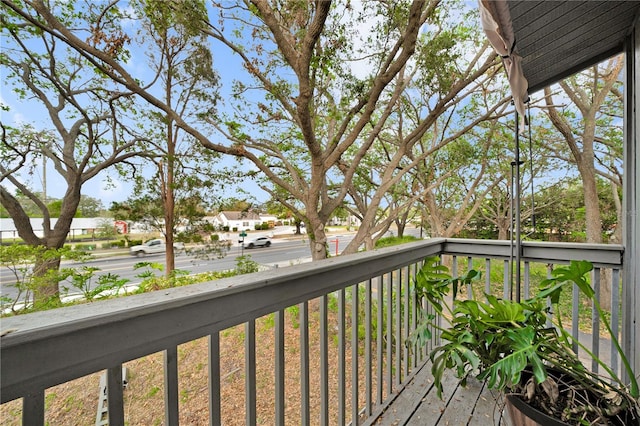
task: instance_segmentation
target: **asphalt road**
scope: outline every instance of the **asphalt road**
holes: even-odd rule
[[[219,271],[233,269],[236,265],[236,258],[242,254],[251,256],[252,260],[269,267],[284,267],[310,260],[309,244],[307,238],[303,240],[282,240],[274,239],[271,247],[266,248],[243,249],[238,246],[233,246],[224,258],[206,260],[197,258],[188,254],[178,254],[175,259],[177,269],[183,270],[193,274],[209,271]],[[142,269],[134,270],[134,265],[139,262],[150,262],[165,263],[164,253],[149,255],[139,258],[125,254],[108,257],[98,257],[83,263],[64,263],[64,267],[79,267],[84,265],[100,269],[95,274],[94,283],[98,275],[110,273],[129,280],[128,285],[139,283],[142,279],[136,275],[141,274]],[[17,297],[18,291],[15,287],[16,279],[8,268],[1,267],[0,272],[0,295],[13,299]],[[352,236],[347,235],[343,236],[330,236],[329,241],[330,252],[333,256],[336,249],[336,238],[338,242],[338,252],[342,251],[350,241]],[[69,283],[61,282],[61,286],[69,287]],[[157,275],[162,275],[161,271],[153,271]],[[70,295],[78,291],[71,288]]]

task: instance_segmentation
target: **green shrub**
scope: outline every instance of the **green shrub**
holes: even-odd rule
[[[391,246],[398,245],[410,242],[418,241],[420,240],[416,237],[408,235],[407,236],[399,237],[394,236],[381,238],[376,242],[375,247],[378,248],[387,247]]]
[[[238,275],[250,273],[257,272],[259,268],[259,264],[251,259],[251,255],[246,255],[242,256],[238,256],[236,259],[236,266],[235,270]]]

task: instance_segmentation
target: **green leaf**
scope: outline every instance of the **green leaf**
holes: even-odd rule
[[[594,293],[586,277],[587,273],[593,270],[593,266],[591,262],[585,261],[576,261],[572,260],[569,265],[556,268],[552,272],[553,277],[543,281],[540,285],[544,288],[548,288],[552,287],[553,283],[558,283],[562,284],[571,283],[575,283],[578,287],[587,297],[592,298]]]

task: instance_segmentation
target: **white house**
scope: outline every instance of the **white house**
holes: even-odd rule
[[[230,231],[235,228],[238,230],[254,230],[256,225],[261,225],[263,222],[260,216],[256,213],[248,211],[223,211],[214,217],[212,221],[213,225],[219,227],[228,227]]]
[[[73,239],[76,236],[93,233],[106,223],[114,223],[113,218],[73,218],[69,233],[69,237]],[[9,218],[0,218],[0,240],[5,239],[14,239],[19,238],[13,219]],[[31,225],[34,232],[38,237],[43,237],[43,218],[30,218]],[[51,220],[51,226],[54,226],[58,219],[53,217]]]

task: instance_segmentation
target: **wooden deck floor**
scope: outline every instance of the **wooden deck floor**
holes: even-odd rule
[[[474,379],[469,380],[466,387],[459,386],[455,377],[451,374],[444,383],[443,399],[438,398],[430,369],[430,364],[426,364],[414,376],[405,388],[385,410],[377,417],[371,418],[365,424],[380,426],[395,426],[410,425],[421,426],[448,425],[452,426],[467,425],[487,426],[492,425],[510,425],[507,415],[505,410],[503,416],[501,394],[490,390],[484,384]]]

